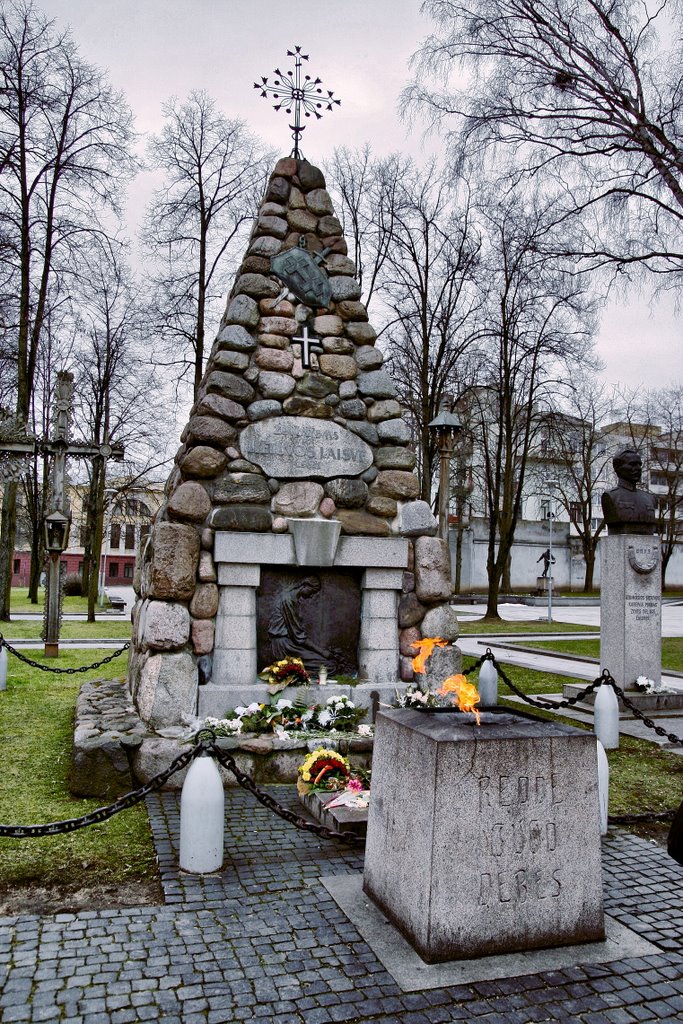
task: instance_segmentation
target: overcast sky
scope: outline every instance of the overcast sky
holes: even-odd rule
[[[419,0],[342,0],[334,5],[321,0],[37,0],[37,5],[62,26],[69,24],[83,57],[109,71],[113,84],[124,91],[136,116],[138,132],[158,131],[162,121],[161,104],[173,94],[183,99],[191,89],[205,89],[229,117],[241,117],[267,142],[285,155],[292,149],[287,114],[272,110],[272,101],[262,100],[252,84],[278,66],[291,67],[286,50],[298,44],[310,55],[309,70],[341,99],[342,105],[307,127],[302,142],[303,153],[314,163],[323,163],[336,145],[357,146],[369,141],[378,155],[401,149],[418,156],[423,145],[420,128],[410,131],[397,114],[397,97],[410,78],[409,59],[431,27],[419,10]],[[683,377],[683,334],[670,297],[652,305],[648,294],[613,299],[604,316],[597,347],[605,366],[604,379],[630,386],[665,386]],[[131,189],[130,218],[132,231],[150,192],[151,183],[143,174]]]

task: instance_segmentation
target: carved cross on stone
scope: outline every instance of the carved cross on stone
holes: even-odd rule
[[[314,337],[309,337],[308,326],[304,326],[302,330],[302,336],[292,338],[292,343],[297,343],[301,345],[301,360],[303,369],[311,369],[310,356],[310,352],[314,349],[322,353],[324,350],[321,341]]]

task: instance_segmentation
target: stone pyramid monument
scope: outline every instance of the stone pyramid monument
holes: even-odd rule
[[[411,643],[425,635],[457,639],[457,621],[448,604],[451,588],[447,545],[435,536],[437,525],[428,505],[420,499],[410,430],[376,341],[322,172],[304,160],[289,157],[278,161],[268,185],[166,487],[166,498],[138,559],[129,683],[138,712],[150,730],[178,725],[195,715],[222,717],[230,707],[266,699],[266,685],[257,674],[280,656],[301,656],[316,679],[319,663],[354,686],[354,699],[369,706],[379,698],[389,701],[394,689],[412,678]],[[442,677],[459,669],[459,652],[452,647],[440,652]],[[342,685],[325,692],[352,692]]]

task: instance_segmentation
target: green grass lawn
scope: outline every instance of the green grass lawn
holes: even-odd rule
[[[595,626],[556,622],[548,623],[546,619],[523,621],[491,620],[470,620],[459,618],[460,633],[464,635],[487,633],[495,634],[540,633],[554,634],[552,633],[591,632],[599,633],[599,627]]]
[[[81,620],[76,621],[70,620],[62,621],[60,629],[60,637],[64,639],[113,639],[130,640],[132,629],[130,621],[126,618],[122,620],[116,619],[109,620],[105,618],[92,623]],[[0,623],[0,631],[8,642],[21,639],[40,639],[42,620],[14,620],[8,623]]]
[[[10,616],[28,614],[42,614],[44,603],[44,589],[39,587],[38,596],[38,604],[32,604],[28,597],[28,591],[26,587],[13,587],[11,591],[10,608]],[[79,614],[87,614],[88,606],[87,597],[73,596],[64,596],[63,601],[63,613]],[[103,611],[96,606],[96,612]]]
[[[599,659],[600,639],[591,640],[534,640],[532,644],[534,648],[552,650],[564,653],[573,654]],[[662,667],[667,670],[676,671],[683,671],[683,637],[664,637],[662,641]]]
[[[0,822],[10,824],[45,823],[79,816],[102,805],[101,798],[76,798],[69,793],[68,780],[73,734],[73,720],[76,697],[84,679],[120,677],[126,673],[127,655],[89,674],[56,675],[25,666],[11,657],[7,690],[0,693],[0,772],[3,782],[0,792]],[[120,813],[109,820],[66,835],[21,840],[0,838],[0,890],[28,884],[83,886],[120,883],[142,877],[156,877],[156,858],[144,803]],[[62,668],[90,664],[108,652],[93,649],[60,654],[58,660],[32,654],[36,661]]]

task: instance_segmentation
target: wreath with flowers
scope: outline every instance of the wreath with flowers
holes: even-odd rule
[[[351,773],[351,768],[348,759],[342,756],[339,752],[321,747],[316,749],[308,755],[298,769],[299,778],[297,783],[297,787],[300,794],[315,791],[335,791],[345,788]]]
[[[310,676],[306,669],[302,660],[298,658],[284,658],[266,667],[259,673],[259,677],[267,681],[270,693],[277,693],[288,686],[299,685],[308,685],[310,681]]]

